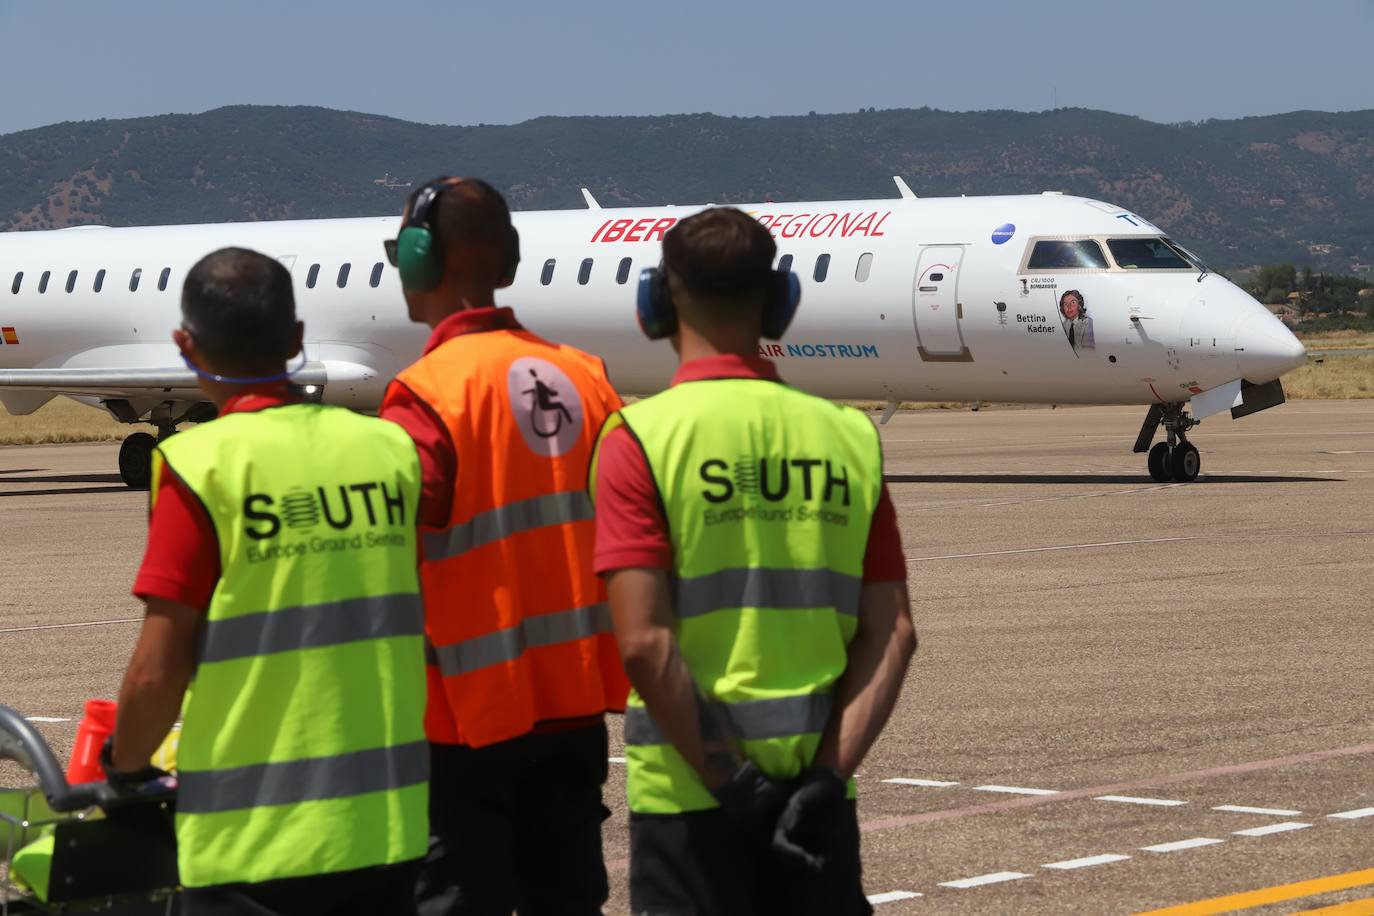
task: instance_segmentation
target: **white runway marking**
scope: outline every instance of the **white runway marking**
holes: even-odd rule
[[[611,763],[622,764],[626,763],[626,757],[609,757],[608,760]]]
[[[1374,807],[1363,808],[1331,814],[1327,817],[1338,819],[1355,819],[1374,816]]]
[[[883,780],[884,783],[925,787],[942,788],[956,786],[960,783],[956,781],[943,781],[926,779],[908,778],[892,778]]]
[[[47,724],[50,723],[63,723],[73,721],[69,718],[63,717],[35,716],[29,716],[25,719],[30,722]]]
[[[1116,854],[1101,854],[1093,856],[1085,857],[1045,864],[1041,867],[1050,869],[1069,870],[1096,866],[1130,859],[1130,855]]]
[[[1213,810],[1226,812],[1282,816],[1295,816],[1301,814],[1300,810],[1255,807],[1234,805],[1213,806]]]
[[[1078,544],[1022,548],[954,555],[924,556],[912,556],[906,558],[911,562],[917,562],[986,557],[1043,552],[1086,549],[1161,543],[1181,542],[1214,539],[1203,536],[1177,536],[1171,537]]]
[[[973,787],[977,791],[1040,796],[1060,794],[1060,790],[1052,790],[1036,788],[996,785],[985,785]]]
[[[7,628],[0,629],[0,633],[8,633],[30,631],[85,627],[134,622],[141,622],[144,617],[133,617],[85,622],[28,626]]]
[[[908,891],[893,891],[868,896],[867,899],[870,904],[878,905],[886,903],[915,898],[923,896],[921,893]]]
[[[1313,826],[1309,823],[1297,822],[1283,822],[1233,832],[1234,835],[1255,837],[1307,828]]]
[[[1094,800],[1154,806],[1180,806],[1185,805],[1187,801],[1141,797],[1110,795],[1095,797]]]
[[[1144,851],[1163,853],[1178,851],[1223,843],[1225,840],[1206,837],[1196,837],[1188,839],[1158,844],[1140,848]]]
[[[1031,877],[1026,873],[1004,871],[941,883],[940,886],[961,889],[965,889]]]

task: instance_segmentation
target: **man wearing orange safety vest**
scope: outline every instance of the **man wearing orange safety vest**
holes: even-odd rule
[[[600,359],[525,331],[510,308],[496,308],[493,292],[513,282],[520,244],[505,201],[491,186],[474,179],[441,178],[412,193],[397,238],[385,246],[399,272],[411,319],[434,329],[422,357],[390,384],[380,413],[409,431],[421,457],[422,583],[425,601],[429,689],[426,727],[431,746],[431,840],[417,892],[421,914],[598,914],[609,893],[599,827],[609,813],[600,798],[608,765],[605,711],[623,711],[628,688],[611,630],[604,589],[593,572],[594,514],[584,488],[595,437],[607,417],[621,406]]]

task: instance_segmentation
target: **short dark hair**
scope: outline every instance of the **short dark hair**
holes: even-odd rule
[[[214,251],[193,265],[184,282],[181,303],[183,323],[199,347],[218,368],[244,370],[276,367],[289,356],[295,340],[296,313],[290,272],[277,260],[252,250],[231,247]]]
[[[717,207],[704,210],[677,223],[665,235],[663,243],[664,266],[696,297],[719,305],[737,304],[742,297],[758,302],[767,286],[777,248],[771,234],[755,219],[733,207]]]
[[[446,259],[458,248],[468,264],[481,270],[483,280],[496,284],[502,280],[507,270],[508,247],[511,243],[511,216],[507,202],[495,188],[481,179],[459,178],[443,189],[436,198],[430,222]]]

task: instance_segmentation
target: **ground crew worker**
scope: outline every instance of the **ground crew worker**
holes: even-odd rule
[[[593,464],[597,527],[596,568],[607,580],[616,636],[633,687],[625,727],[630,827],[630,898],[634,914],[846,914],[870,912],[860,881],[859,836],[850,779],[892,711],[917,640],[909,616],[905,563],[892,504],[884,486],[876,427],[863,414],[787,387],[771,362],[758,356],[760,334],[777,339],[787,327],[800,296],[795,276],[771,268],[777,246],[759,222],[734,209],[715,207],[679,222],[663,239],[663,266],[640,279],[640,324],[652,339],[670,337],[682,363],[669,390],[621,409],[605,426]]]
[[[181,711],[176,825],[180,879],[186,890],[185,913],[413,913],[413,885],[426,842],[428,753],[423,734],[424,671],[421,603],[418,596],[416,515],[420,481],[416,448],[397,426],[337,407],[297,402],[288,392],[286,363],[302,350],[303,325],[296,320],[290,273],[277,260],[231,247],[212,253],[190,269],[182,295],[183,324],[173,338],[220,416],[163,442],[155,453],[147,553],[133,588],[148,610],[120,695],[116,727],[103,759],[113,784],[145,778],[150,756]]]
[[[600,794],[608,769],[605,711],[622,709],[629,688],[615,648],[603,586],[591,570],[595,523],[584,485],[595,436],[606,417],[620,405],[599,358],[542,339],[521,327],[511,308],[496,308],[493,292],[512,283],[519,258],[518,239],[505,201],[491,186],[478,180],[449,178],[426,184],[410,197],[398,238],[386,248],[398,268],[411,319],[434,329],[421,359],[398,376],[387,391],[380,415],[403,425],[418,445],[422,464],[423,586],[430,653],[427,730],[432,746],[431,843],[417,892],[422,914],[598,914],[609,893],[599,831],[607,812]]]

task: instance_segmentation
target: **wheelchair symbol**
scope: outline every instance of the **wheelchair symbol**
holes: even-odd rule
[[[572,423],[573,417],[565,405],[557,399],[558,390],[544,383],[538,376],[534,369],[529,369],[529,375],[535,379],[534,386],[521,392],[531,397],[531,425],[535,434],[544,439],[550,439],[558,436],[565,422]],[[551,425],[548,418],[552,415]],[[544,421],[541,425],[541,416]]]

